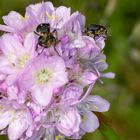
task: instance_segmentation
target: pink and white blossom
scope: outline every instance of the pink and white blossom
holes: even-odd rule
[[[65,138],[77,139],[81,139],[86,132],[94,132],[99,126],[99,121],[94,112],[104,112],[109,110],[110,105],[108,101],[97,95],[90,95],[91,92],[97,80],[101,81],[100,78],[113,78],[114,74],[110,72],[108,73],[103,73],[108,67],[106,61],[106,57],[102,51],[105,45],[105,38],[101,36],[97,38],[87,36],[84,32],[86,19],[85,16],[78,12],[71,13],[71,9],[64,6],[56,7],[50,2],[43,2],[36,4],[31,4],[26,8],[24,16],[15,11],[10,11],[7,16],[3,16],[4,25],[0,24],[0,30],[6,32],[0,38],[0,128],[1,134],[7,134],[9,139],[10,140],[39,140],[44,139],[51,140],[58,139],[65,140]],[[44,38],[38,34],[37,35],[36,28],[42,23],[50,25],[50,33],[57,41],[52,45],[48,34]],[[45,45],[38,44],[40,37],[45,39]],[[46,44],[49,40],[50,45]]]
[[[58,88],[66,84],[68,81],[65,65],[65,64],[62,58],[57,56],[48,57],[44,55],[40,55],[31,61],[26,68],[24,72],[21,76],[20,83],[20,87],[25,90],[29,92],[31,92],[31,94],[33,98],[33,100],[43,106],[48,106],[51,101],[53,95],[53,91]]]

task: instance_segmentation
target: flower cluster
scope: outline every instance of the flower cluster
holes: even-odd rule
[[[3,17],[5,25],[0,25],[0,30],[5,32],[0,38],[0,116],[0,126],[1,134],[8,134],[9,140],[42,140],[40,139],[49,140],[64,140],[66,137],[72,139],[79,139],[87,132],[94,132],[99,126],[99,122],[97,117],[93,112],[106,112],[109,108],[109,103],[104,99],[97,95],[90,95],[92,89],[96,81],[103,77],[110,78],[114,76],[112,73],[102,73],[107,67],[106,58],[102,51],[105,44],[105,38],[103,37],[93,38],[83,34],[85,23],[85,18],[81,13],[77,12],[71,14],[70,8],[62,6],[55,8],[51,2],[44,2],[34,5],[30,5],[26,8],[25,17],[14,11],[11,11],[8,15]],[[51,26],[44,38],[42,34],[38,35],[36,32],[36,28],[43,23]],[[39,45],[39,38],[47,44],[50,43],[50,46]],[[57,40],[55,44],[51,44],[52,38]],[[49,34],[52,37],[48,38]]]

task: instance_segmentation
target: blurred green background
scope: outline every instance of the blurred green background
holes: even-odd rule
[[[121,140],[140,140],[140,0],[79,0],[52,0],[55,6],[64,5],[68,7],[71,7],[72,11],[78,10],[86,16],[87,20],[87,25],[91,23],[95,23],[104,25],[108,28],[110,36],[108,38],[104,52],[107,56],[107,61],[109,64],[109,69],[106,71],[113,71],[116,75],[115,79],[104,80],[104,85],[96,84],[96,85],[92,93],[100,95],[110,101],[111,105],[110,110],[104,115],[107,115],[110,121],[110,124],[112,127],[120,137]],[[9,11],[14,10],[19,12],[23,14],[26,6],[32,3],[42,2],[41,0],[0,0],[0,23],[2,23],[1,16],[8,14]],[[97,130],[94,133],[85,135],[82,140],[106,140],[99,130]],[[7,139],[5,137],[1,136],[0,139],[1,140]]]

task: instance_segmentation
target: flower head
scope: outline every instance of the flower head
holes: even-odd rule
[[[2,134],[8,134],[9,140],[34,140],[39,139],[50,140],[59,139],[63,140],[66,138],[79,139],[87,132],[94,132],[99,126],[99,122],[97,117],[94,112],[103,112],[108,111],[110,104],[104,99],[97,95],[90,95],[92,89],[97,80],[103,77],[110,78],[114,77],[114,73],[102,73],[109,66],[106,62],[106,57],[102,51],[105,45],[105,38],[101,36],[95,39],[84,32],[85,28],[85,16],[78,12],[72,13],[70,9],[64,6],[56,7],[55,8],[51,2],[44,2],[33,5],[30,5],[26,8],[24,17],[15,11],[8,12],[10,13],[3,17],[4,23],[6,25],[0,25],[0,30],[7,32],[0,37],[0,116],[0,129]],[[37,32],[37,27],[43,24],[48,25],[46,30],[42,34]]]

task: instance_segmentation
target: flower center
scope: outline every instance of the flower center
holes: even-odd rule
[[[42,84],[49,83],[47,82],[51,79],[52,75],[52,71],[51,73],[50,69],[46,68],[43,69],[38,71],[36,75],[36,80],[37,84]]]
[[[24,54],[18,61],[18,63],[20,67],[20,68],[24,68],[26,62],[29,58],[30,57],[26,54]]]

